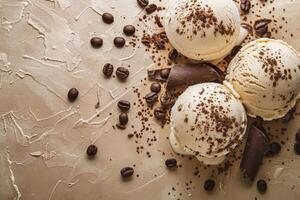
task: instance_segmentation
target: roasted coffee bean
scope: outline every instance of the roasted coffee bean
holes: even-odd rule
[[[269,146],[268,153],[267,151],[267,156],[273,156],[279,154],[281,150],[281,146],[280,144],[276,142],[272,142]]]
[[[262,19],[255,21],[254,25],[254,29],[256,33],[257,34],[262,36],[263,35],[267,33],[268,31],[268,24],[272,22],[271,21],[270,19]]]
[[[295,138],[297,142],[300,142],[300,129],[296,134]]]
[[[124,47],[124,46],[126,42],[124,38],[122,37],[115,37],[114,40],[114,45],[118,48],[120,48]]]
[[[174,105],[176,100],[175,97],[168,92],[165,92],[164,94],[160,96],[160,101],[163,108],[167,109],[173,106]]]
[[[128,78],[129,74],[129,70],[123,67],[118,67],[116,71],[116,76],[120,79],[124,80]]]
[[[215,185],[215,181],[211,179],[207,179],[204,184],[204,189],[207,191],[212,191],[214,189]]]
[[[79,91],[75,88],[71,88],[68,93],[68,98],[70,102],[74,102],[77,98],[79,94]]]
[[[156,14],[154,18],[156,23],[158,27],[162,28],[163,26],[162,21],[161,23],[161,18],[157,15]]]
[[[161,69],[160,75],[163,79],[167,79],[170,73],[170,69],[163,69],[162,71]]]
[[[91,44],[93,48],[98,48],[102,47],[103,43],[103,42],[102,38],[98,37],[94,37],[90,40],[90,44]]]
[[[127,112],[125,111],[129,111],[130,107],[130,102],[125,100],[120,100],[118,103],[118,108],[121,110]]]
[[[97,154],[97,150],[98,150],[96,146],[92,144],[93,145],[89,145],[86,152],[89,157],[93,157]]]
[[[149,3],[149,1],[147,0],[137,0],[138,5],[142,8],[145,8]]]
[[[113,73],[114,68],[112,64],[108,63],[107,63],[103,66],[103,70],[102,71],[106,78],[107,76],[107,78],[111,77],[111,76]]]
[[[119,123],[122,125],[126,125],[128,122],[128,115],[125,113],[121,113],[119,116]]]
[[[177,50],[176,49],[172,49],[169,53],[168,56],[170,60],[175,60],[178,56],[179,55]]]
[[[260,193],[265,193],[267,190],[267,184],[265,180],[258,180],[257,183],[257,188]]]
[[[300,155],[300,142],[298,142],[294,144],[294,150],[297,155]]]
[[[153,106],[158,99],[158,97],[157,93],[153,92],[148,93],[145,97],[145,99],[147,103],[149,106]]]
[[[130,36],[134,34],[135,32],[135,27],[132,25],[126,25],[125,27],[124,25],[123,31],[125,35]]]
[[[177,166],[177,160],[173,158],[169,159],[168,158],[165,162],[165,165],[169,168],[173,168]]]
[[[149,4],[145,9],[147,13],[147,14],[151,14],[156,11],[157,7],[157,5],[155,4]]]
[[[150,88],[152,92],[158,93],[158,91],[159,93],[161,89],[161,85],[158,83],[152,83]]]
[[[155,108],[154,113],[154,115],[156,119],[161,120],[165,119],[166,115],[166,110],[162,109],[164,108],[157,107],[159,108]]]
[[[105,23],[110,24],[114,22],[114,18],[112,14],[108,13],[103,13],[102,18],[102,19]]]
[[[134,173],[134,169],[131,167],[124,167],[120,172],[122,177],[124,178],[131,177]]]
[[[248,13],[251,7],[251,3],[250,0],[241,0],[240,7],[242,12],[243,11],[244,13]]]

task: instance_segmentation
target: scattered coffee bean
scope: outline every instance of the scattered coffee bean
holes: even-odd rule
[[[105,23],[110,24],[114,22],[114,18],[112,14],[108,13],[103,13],[102,18],[102,19]]]
[[[298,142],[294,144],[294,150],[297,155],[300,155],[300,142]]]
[[[145,9],[147,13],[147,14],[151,14],[156,11],[157,7],[157,5],[155,4],[149,4]]]
[[[172,49],[169,53],[168,56],[170,60],[175,60],[178,56],[179,55],[177,50],[176,49]]]
[[[248,13],[251,7],[251,3],[250,0],[241,0],[240,7],[242,12],[243,11],[244,13]]]
[[[167,109],[173,106],[174,105],[176,100],[174,96],[168,92],[166,92],[160,96],[160,100],[161,104],[164,109]]]
[[[267,154],[269,156],[273,156],[279,154],[281,150],[281,146],[280,144],[276,142],[272,142],[269,146],[269,148]]]
[[[158,83],[152,83],[150,88],[152,92],[158,93],[158,91],[159,93],[161,89],[161,85]]]
[[[117,128],[122,130],[126,129],[126,125],[123,125],[119,123],[117,124],[116,125]]]
[[[212,191],[214,189],[215,185],[215,181],[211,179],[207,179],[204,184],[204,187],[205,191]]]
[[[98,150],[96,146],[92,144],[93,145],[89,145],[86,152],[89,157],[93,157],[97,154],[97,150]]]
[[[161,23],[161,18],[157,15],[153,18],[155,18],[155,21],[158,27],[162,28],[163,26],[162,21]]]
[[[170,69],[163,69],[162,71],[161,69],[160,75],[162,78],[167,79],[168,78],[170,73]]]
[[[112,74],[114,69],[113,65],[109,63],[107,63],[103,66],[103,70],[102,71],[106,78],[107,76],[107,78],[111,77]]]
[[[98,48],[102,47],[103,43],[103,42],[102,38],[98,37],[94,37],[90,40],[90,44],[91,44],[93,48]]]
[[[271,21],[270,19],[261,19],[256,21],[255,21],[254,25],[254,29],[256,33],[257,34],[261,36],[267,33],[268,31],[268,24],[272,22]]]
[[[147,0],[137,0],[138,5],[142,8],[145,8],[149,3],[149,1]]]
[[[297,142],[300,142],[300,129],[296,134],[296,136],[295,137]]]
[[[166,110],[162,109],[164,108],[157,107],[156,109],[155,107],[154,114],[155,118],[159,120],[161,120],[165,119],[166,115]]]
[[[126,25],[125,27],[124,25],[123,31],[125,35],[130,36],[134,34],[135,32],[135,27],[132,25]]]
[[[119,116],[119,121],[121,125],[126,125],[128,122],[128,115],[125,113],[121,113]]]
[[[132,133],[128,134],[127,136],[129,139],[135,136],[133,135],[135,134],[130,134]]]
[[[68,98],[70,102],[74,102],[77,98],[79,94],[79,91],[75,88],[71,88],[68,93]]]
[[[157,93],[153,92],[148,93],[145,97],[145,99],[147,103],[149,106],[153,106],[158,99],[158,97]]]
[[[267,184],[265,180],[258,180],[257,183],[257,188],[260,193],[265,193],[267,190]]]
[[[169,168],[173,168],[177,166],[177,160],[173,158],[169,159],[168,158],[165,162],[165,165]]]
[[[135,170],[131,167],[124,167],[120,172],[122,177],[124,178],[131,177],[133,175],[134,171]]]
[[[127,112],[125,111],[129,111],[130,107],[130,102],[129,102],[125,100],[120,100],[118,103],[118,108],[121,110]]]
[[[128,78],[129,74],[129,70],[123,67],[118,67],[116,71],[116,76],[120,79],[124,80]]]
[[[124,46],[126,42],[124,38],[122,37],[115,37],[114,40],[114,45],[118,48],[120,48],[124,47]]]

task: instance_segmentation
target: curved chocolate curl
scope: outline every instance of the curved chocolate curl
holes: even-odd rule
[[[240,167],[243,171],[252,181],[254,180],[256,176],[263,159],[266,152],[268,148],[269,140],[269,139],[265,133],[260,129],[254,125],[252,125],[249,132],[244,152]]]
[[[181,64],[173,65],[175,66],[171,69],[169,77],[167,83],[167,89],[171,89],[180,86],[188,86],[200,83],[209,82],[220,82],[220,84],[223,80],[222,76],[220,74],[215,67],[210,64],[206,63],[197,63],[195,64]]]

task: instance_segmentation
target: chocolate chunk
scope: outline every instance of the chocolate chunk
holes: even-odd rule
[[[93,48],[98,48],[102,47],[103,43],[103,42],[102,38],[98,37],[94,37],[90,40],[90,44],[91,44]]]
[[[118,48],[120,48],[124,47],[124,46],[126,42],[124,38],[122,37],[115,37],[113,43],[114,41],[114,45]]]
[[[123,30],[124,34],[128,36],[132,36],[135,32],[135,27],[132,25],[127,25],[125,26],[124,26]]]
[[[165,112],[167,111],[162,108],[158,107],[156,109],[155,107],[154,114],[154,115],[157,120],[161,120],[165,119],[167,113]]]
[[[166,91],[165,93],[160,96],[160,100],[161,104],[164,109],[168,109],[174,105],[176,100],[175,98],[170,92]]]
[[[163,24],[162,24],[159,16],[157,15],[153,18],[155,18],[155,21],[158,27],[162,28],[163,26]]]
[[[264,156],[268,148],[269,139],[265,133],[254,125],[251,125],[247,140],[245,149],[244,150],[243,156],[240,167],[251,180],[255,180],[254,179],[262,162]]]
[[[122,130],[126,129],[126,125],[123,125],[119,123],[117,124],[116,125],[117,128]]]
[[[70,102],[74,102],[77,98],[79,94],[79,91],[75,88],[71,88],[68,93],[68,98]]]
[[[150,88],[152,92],[158,93],[158,91],[159,93],[161,89],[161,85],[158,83],[152,83]]]
[[[300,142],[298,142],[294,144],[294,150],[297,155],[300,155]]]
[[[89,145],[86,152],[89,157],[93,157],[97,154],[97,150],[98,150],[96,146],[92,144],[93,145]]]
[[[170,60],[175,60],[178,56],[179,54],[177,50],[175,49],[173,49],[169,52],[168,57]]]
[[[146,9],[147,14],[151,14],[157,10],[157,5],[155,4],[148,4],[150,5],[146,6],[145,11]]]
[[[134,169],[131,167],[123,167],[125,168],[121,169],[120,173],[123,178],[127,178],[132,176],[134,172]]]
[[[158,97],[157,93],[153,92],[149,92],[151,93],[148,93],[145,97],[146,102],[148,105],[149,106],[153,106],[158,99]]]
[[[149,3],[149,1],[147,0],[137,0],[138,5],[142,8],[145,8]]]
[[[122,125],[126,125],[128,122],[128,115],[125,113],[121,113],[119,116],[119,123]]]
[[[124,80],[128,78],[129,74],[129,70],[123,67],[118,67],[116,71],[116,76],[120,79]]]
[[[118,103],[118,108],[121,110],[127,112],[125,111],[129,111],[130,107],[130,102],[125,100],[120,100]]]
[[[255,21],[254,25],[254,29],[256,33],[256,34],[261,36],[267,33],[268,31],[268,24],[271,23],[272,20],[268,19],[260,19],[256,21]]]
[[[107,63],[103,66],[103,70],[102,71],[106,78],[107,76],[107,78],[111,77],[112,74],[114,69],[113,65],[109,63]]]
[[[267,190],[267,184],[265,180],[258,180],[257,183],[257,188],[260,193],[265,193]]]
[[[280,144],[276,142],[272,142],[269,146],[269,148],[267,152],[267,156],[273,156],[279,154],[281,150],[281,146]]]
[[[251,3],[250,0],[241,0],[240,7],[242,12],[243,11],[244,13],[248,13],[251,7]]]
[[[295,138],[297,142],[300,142],[300,129],[296,134]]]
[[[215,185],[215,181],[211,179],[207,179],[204,184],[204,190],[207,191],[212,191],[214,189]]]
[[[112,14],[108,13],[103,13],[102,18],[103,22],[104,22],[108,24],[110,24],[114,22],[114,18]]]
[[[165,165],[169,168],[173,168],[177,166],[177,160],[173,158],[169,158],[171,159],[167,159],[165,162]]]
[[[204,63],[199,63],[195,64],[180,64],[174,65],[174,66],[171,70],[167,83],[167,89],[169,89],[180,86],[188,86],[200,83],[209,82],[217,82],[221,83],[223,80],[221,76],[218,72],[215,67],[210,64]]]

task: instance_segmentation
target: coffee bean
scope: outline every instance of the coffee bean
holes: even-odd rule
[[[131,133],[126,136],[129,138],[129,139],[135,136],[134,135],[134,134]]]
[[[127,112],[125,111],[129,111],[130,107],[130,102],[125,100],[120,100],[118,103],[118,108],[122,111]]]
[[[251,3],[250,0],[241,0],[240,6],[241,10],[245,13],[248,13],[251,7]]]
[[[108,24],[110,24],[114,22],[114,18],[112,14],[108,13],[103,13],[102,18],[103,22],[104,22]]]
[[[86,152],[89,157],[93,157],[97,154],[97,150],[98,150],[96,146],[92,144],[93,145],[89,145]]]
[[[120,48],[124,47],[124,46],[126,42],[124,38],[122,37],[115,37],[114,40],[114,45],[118,48]]]
[[[263,35],[267,33],[268,31],[268,24],[272,22],[271,21],[270,19],[262,19],[255,21],[254,25],[254,29],[256,33],[256,34],[261,35]]]
[[[138,5],[142,8],[145,8],[149,3],[149,1],[147,0],[137,0]]]
[[[134,173],[134,169],[131,167],[124,167],[120,172],[122,177],[124,178],[131,177]]]
[[[128,122],[128,115],[125,113],[121,113],[119,116],[119,121],[121,125],[126,125]]]
[[[294,150],[297,155],[300,155],[300,142],[298,142],[294,144]]]
[[[157,107],[159,108],[155,108],[154,113],[154,115],[156,119],[161,120],[165,119],[166,115],[166,110],[162,109],[164,108]]]
[[[172,49],[169,53],[168,56],[170,60],[175,60],[178,56],[179,55],[177,50],[176,49]]]
[[[147,14],[151,14],[156,11],[157,7],[157,5],[155,4],[149,4],[145,9],[147,13]]]
[[[68,93],[68,98],[70,102],[74,102],[77,98],[79,94],[79,91],[75,88],[71,88]]]
[[[123,67],[118,67],[116,71],[116,75],[118,78],[123,80],[128,78],[129,74],[129,70]]]
[[[102,47],[103,43],[103,42],[102,38],[98,37],[93,37],[90,41],[91,44],[93,48],[98,48]]]
[[[107,78],[111,77],[112,74],[114,69],[113,65],[109,63],[107,63],[103,66],[103,70],[102,71],[106,78],[107,76]]]
[[[207,179],[204,184],[204,189],[207,191],[212,191],[214,189],[215,185],[215,181],[211,179]]]
[[[257,183],[257,188],[260,193],[265,193],[267,190],[267,184],[265,180],[258,180]]]
[[[269,146],[269,148],[267,154],[269,156],[273,156],[279,154],[281,150],[281,146],[280,144],[276,142],[272,142]]]
[[[173,158],[169,159],[168,158],[165,162],[165,165],[169,168],[173,168],[177,166],[177,160]]]
[[[175,97],[168,92],[165,92],[164,94],[160,96],[160,100],[161,104],[164,109],[167,109],[173,106],[174,105],[176,100]]]
[[[145,99],[147,103],[149,106],[153,106],[158,99],[158,97],[157,93],[153,92],[148,93],[145,97]]]
[[[132,25],[126,25],[125,27],[124,25],[123,31],[125,35],[130,36],[134,34],[135,32],[135,27]]]
[[[300,129],[296,134],[296,136],[295,137],[297,142],[300,142]]]
[[[161,23],[161,18],[157,15],[156,14],[154,18],[156,23],[158,27],[162,28],[163,26],[162,21]]]
[[[161,89],[161,85],[158,83],[152,83],[150,88],[152,92],[158,93],[158,91],[159,93]]]
[[[170,73],[170,69],[163,69],[162,71],[161,69],[160,75],[163,79],[167,79]]]

